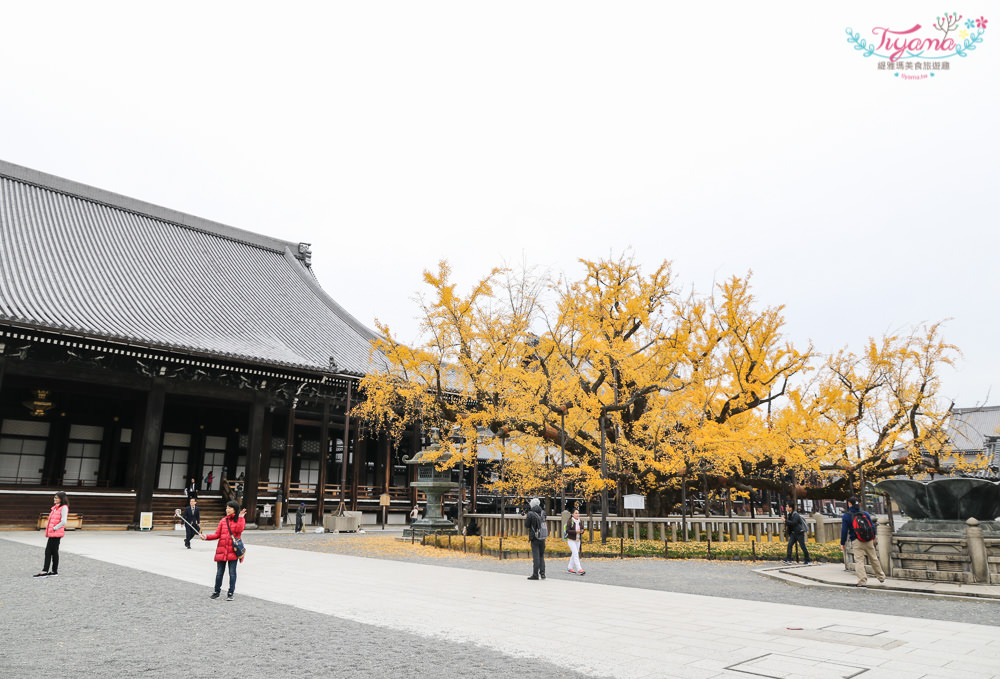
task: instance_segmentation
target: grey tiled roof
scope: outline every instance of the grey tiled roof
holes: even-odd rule
[[[986,406],[977,408],[956,408],[952,411],[947,430],[948,437],[955,449],[963,451],[984,451],[986,436],[998,436],[1000,425],[1000,406]]]
[[[266,365],[332,373],[363,374],[369,370],[370,340],[377,335],[356,320],[322,290],[298,251],[298,244],[247,232],[0,161],[0,321],[73,335],[114,340],[142,346]]]

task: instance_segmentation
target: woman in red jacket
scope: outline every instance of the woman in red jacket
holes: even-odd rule
[[[201,540],[218,540],[214,561],[218,562],[214,593],[209,597],[213,599],[219,598],[224,574],[227,563],[229,574],[229,587],[226,601],[233,601],[237,574],[237,562],[243,560],[235,555],[232,542],[234,538],[239,540],[245,526],[245,508],[241,510],[238,502],[234,500],[228,502],[226,506],[226,516],[221,519],[215,533],[208,535],[201,534]]]
[[[48,538],[45,551],[43,571],[33,577],[41,577],[58,576],[59,554],[59,546],[61,539],[64,535],[65,526],[68,518],[68,502],[67,493],[58,490],[53,497],[54,504],[50,511],[44,535]],[[51,571],[49,570],[51,562]]]

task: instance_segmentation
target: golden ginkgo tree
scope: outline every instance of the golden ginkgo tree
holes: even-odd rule
[[[939,369],[951,362],[955,349],[940,338],[940,324],[870,343],[863,355],[844,350],[822,363],[811,345],[798,349],[784,337],[783,307],[762,305],[754,298],[749,275],[725,280],[708,295],[680,295],[668,261],[645,271],[631,252],[602,260],[581,260],[582,276],[552,278],[506,268],[495,268],[463,294],[457,291],[447,262],[424,274],[427,293],[420,298],[424,342],[415,347],[400,342],[381,324],[375,346],[383,365],[362,380],[363,401],[353,411],[377,430],[397,439],[415,428],[459,433],[464,441],[479,441],[485,432],[503,444],[509,473],[499,483],[506,491],[555,494],[570,484],[583,496],[639,491],[652,496],[654,510],[665,511],[689,490],[771,490],[801,497],[838,497],[859,489],[860,480],[927,464],[941,438],[944,412],[938,403]],[[443,436],[443,449],[454,453],[445,465],[473,460],[475,445],[455,446]]]

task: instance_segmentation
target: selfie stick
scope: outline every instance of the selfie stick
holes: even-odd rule
[[[175,509],[175,516],[179,518],[186,524],[194,530],[201,536],[201,531],[192,525],[183,518],[181,509]]]

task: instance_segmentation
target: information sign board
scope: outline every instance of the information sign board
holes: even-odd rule
[[[644,506],[645,496],[637,494],[624,495],[624,509],[634,509],[641,510],[645,508]]]

